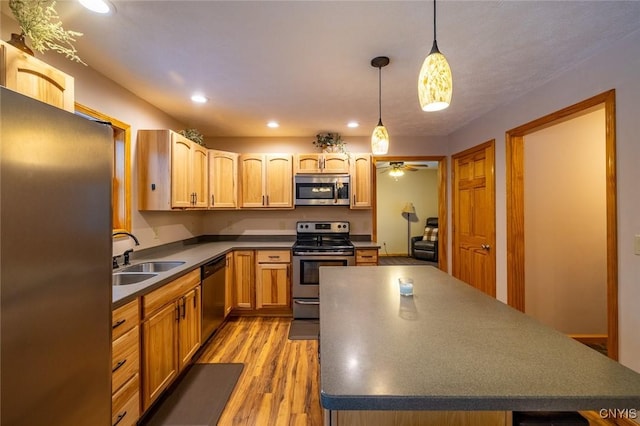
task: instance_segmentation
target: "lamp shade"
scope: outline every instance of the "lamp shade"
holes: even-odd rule
[[[413,214],[415,214],[415,209],[414,205],[410,202],[407,202],[404,206],[402,210],[402,213]]]
[[[435,39],[431,53],[425,59],[419,74],[418,85],[418,92],[420,105],[423,111],[437,111],[447,108],[451,102],[453,85],[451,69],[445,57],[438,49]]]
[[[373,155],[382,155],[387,154],[389,146],[389,136],[387,130],[384,126],[380,120],[377,127],[374,128],[371,139],[371,147]]]

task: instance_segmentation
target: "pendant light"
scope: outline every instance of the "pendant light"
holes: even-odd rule
[[[434,0],[434,37],[432,49],[429,54],[425,59],[421,68],[418,81],[418,93],[420,105],[423,111],[438,111],[446,108],[450,105],[452,94],[452,76],[450,67],[445,57],[438,49],[436,38],[436,0]]]
[[[371,59],[371,66],[379,68],[379,120],[378,124],[373,131],[371,138],[371,147],[373,155],[383,155],[388,152],[389,144],[389,136],[387,130],[382,123],[381,116],[381,68],[389,64],[389,57],[381,56]]]

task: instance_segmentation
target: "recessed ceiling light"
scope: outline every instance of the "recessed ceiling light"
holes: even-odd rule
[[[268,127],[271,128],[277,128],[279,127],[279,123],[275,121],[269,121],[267,124]]]
[[[201,94],[195,94],[191,96],[191,100],[194,102],[199,103],[204,103],[208,102],[208,98]]]
[[[109,2],[104,0],[79,0],[80,4],[81,4],[86,8],[94,12],[102,14],[109,14],[115,9],[113,5]]]
[[[359,127],[359,123],[355,121],[351,121],[346,125],[350,128],[355,128]]]

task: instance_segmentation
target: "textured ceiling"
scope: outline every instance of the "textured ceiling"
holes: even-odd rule
[[[353,136],[369,136],[378,119],[378,70],[369,64],[373,56],[390,56],[391,64],[382,69],[382,118],[391,135],[446,135],[500,105],[510,102],[640,27],[640,2],[605,1],[438,1],[438,45],[451,64],[455,89],[450,109],[428,114],[419,109],[416,88],[418,71],[433,42],[433,3],[420,1],[114,1],[117,12],[109,17],[94,15],[69,0],[57,2],[64,27],[85,33],[77,42],[80,55],[89,65],[172,116],[209,136],[309,136],[321,131],[334,131]],[[188,96],[199,90],[211,99],[206,105],[193,105]],[[265,125],[271,118],[280,122],[280,129],[269,129]],[[359,129],[346,129],[348,120],[360,121]]]

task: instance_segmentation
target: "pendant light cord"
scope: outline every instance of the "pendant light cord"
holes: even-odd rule
[[[379,71],[379,123],[381,123],[381,67],[378,67]]]
[[[433,14],[434,18],[434,42],[436,39],[436,0],[434,0],[433,6],[434,12]]]

